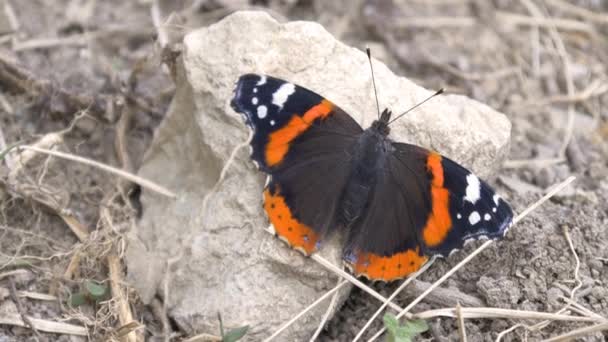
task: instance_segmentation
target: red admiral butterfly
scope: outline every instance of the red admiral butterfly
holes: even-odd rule
[[[244,114],[246,122],[253,130],[251,159],[270,177],[264,192],[264,208],[277,235],[291,246],[307,255],[313,253],[327,235],[339,229],[348,231],[343,251],[343,260],[353,273],[370,279],[389,281],[401,278],[416,271],[432,256],[446,256],[469,240],[484,237],[494,239],[504,236],[512,220],[512,209],[486,183],[452,160],[417,146],[393,141],[389,137],[391,112],[387,109],[365,130],[338,106],[309,90],[279,79],[264,75],[246,74],[239,78],[231,105],[235,111]]]

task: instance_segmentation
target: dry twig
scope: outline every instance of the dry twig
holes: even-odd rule
[[[28,328],[32,329],[35,335],[39,338],[41,338],[41,336],[35,325],[31,321],[27,315],[17,292],[15,284],[13,279],[9,276],[9,287],[10,295],[12,300],[15,304],[18,312],[22,320]]]
[[[93,160],[78,156],[66,153],[39,148],[32,146],[20,146],[19,149],[28,150],[53,156],[77,162],[95,167],[102,170],[113,174],[131,181],[143,187],[171,198],[176,198],[176,194],[165,188],[141,177]]]

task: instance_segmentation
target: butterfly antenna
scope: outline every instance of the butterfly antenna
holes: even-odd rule
[[[405,115],[411,111],[415,109],[434,97],[443,93],[444,92],[444,88],[440,88],[440,89],[436,91],[436,92],[417,104],[412,107],[406,111],[401,114],[397,116],[392,120],[387,124],[389,125],[401,117]]]
[[[377,111],[378,119],[380,118],[380,109],[375,81],[374,73],[373,68],[371,57],[371,51],[369,47],[367,47],[366,50],[370,67],[375,97],[377,107]]]

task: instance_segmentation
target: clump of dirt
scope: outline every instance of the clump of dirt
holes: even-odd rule
[[[604,109],[608,93],[606,28],[608,9],[604,3],[589,1],[378,1],[181,1],[85,2],[72,0],[21,2],[6,0],[0,20],[0,151],[15,142],[71,153],[134,173],[173,95],[173,65],[179,57],[179,39],[190,29],[211,24],[237,9],[260,9],[286,20],[316,20],[341,39],[354,46],[371,46],[374,55],[402,74],[427,87],[470,96],[505,113],[513,123],[511,153],[502,170],[490,181],[518,213],[542,196],[556,183],[576,174],[576,183],[513,226],[506,238],[497,242],[453,275],[441,287],[470,296],[487,307],[608,317],[608,230],[608,112]],[[23,149],[0,159],[0,320],[10,318],[23,324],[1,324],[0,340],[129,340],[186,338],[167,318],[160,297],[151,307],[142,306],[124,281],[120,261],[124,248],[123,236],[136,221],[139,209],[137,187],[95,167],[38,154],[30,158]],[[566,333],[592,324],[572,321],[542,323],[537,319],[478,318],[465,320],[464,329],[469,341],[541,339]],[[381,304],[357,288],[317,340],[350,341]],[[463,330],[452,317],[429,319],[430,329],[421,336],[442,341],[458,339]],[[70,300],[84,289],[87,281],[94,281],[111,291],[111,298],[70,307]],[[436,263],[419,279],[433,283],[472,251],[479,243]],[[69,324],[70,334],[45,331],[33,318]],[[370,284],[387,298],[399,284]],[[395,300],[403,307],[419,292],[406,290]],[[605,340],[606,329],[584,335],[587,341]],[[422,301],[412,313],[440,308],[437,304]],[[375,320],[364,338],[382,327],[381,320]]]

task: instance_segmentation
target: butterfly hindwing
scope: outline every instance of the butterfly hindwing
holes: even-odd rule
[[[351,149],[362,129],[349,115],[329,101],[309,90],[270,76],[249,74],[240,76],[232,103],[233,109],[245,115],[247,124],[254,130],[251,142],[252,158],[262,170],[271,177],[264,191],[264,207],[277,234],[295,248],[309,254],[313,252],[320,241],[332,227],[341,191],[348,179],[350,160],[347,151]]]
[[[429,258],[437,255],[446,256],[451,252],[462,247],[466,240],[484,236],[492,239],[503,236],[512,219],[512,210],[489,186],[460,165],[438,154],[413,145],[392,142],[393,148],[376,180],[369,204],[361,218],[353,224],[345,251],[344,261],[355,274],[364,275],[371,279],[389,281],[406,276],[419,269]]]

